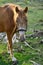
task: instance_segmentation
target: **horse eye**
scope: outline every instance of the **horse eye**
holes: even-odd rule
[[[16,22],[19,23],[19,21]]]
[[[16,19],[17,23],[19,22],[18,18],[17,21]]]
[[[24,20],[27,22],[27,19]]]

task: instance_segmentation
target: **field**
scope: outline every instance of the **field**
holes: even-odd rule
[[[20,49],[15,49],[14,54],[14,55],[18,60],[18,64],[16,65],[35,65],[37,63],[37,65],[40,64],[38,65],[43,65],[43,42],[42,45],[40,41],[43,40],[43,37],[38,38],[34,38],[30,37],[32,38],[28,38],[25,40],[29,42],[27,43],[31,44],[29,45],[35,49],[31,49],[30,47],[26,47],[23,43],[18,43],[20,47],[22,44],[22,46],[24,50],[25,51],[18,50]],[[43,7],[41,3],[30,3],[30,2],[26,4],[27,3],[19,2],[15,2],[17,4],[21,5],[23,7],[28,6],[28,11],[27,15],[28,21],[28,29],[26,33],[27,34],[29,35],[34,33],[34,30],[43,30],[43,25],[40,25],[40,23],[43,23],[43,22],[39,22],[43,20]],[[6,49],[7,46],[8,45],[0,42],[0,65],[12,65],[12,63],[8,53],[7,52],[7,47]],[[5,3],[10,2],[14,3],[14,1],[15,0],[0,0],[0,6],[4,4]],[[14,46],[14,48],[18,48],[17,42]],[[35,61],[35,64],[34,63]]]

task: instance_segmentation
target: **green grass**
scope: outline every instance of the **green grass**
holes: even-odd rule
[[[43,20],[43,10],[38,10],[38,8],[36,7],[30,7],[28,13],[28,26],[29,34],[31,31],[32,33],[34,29],[38,30],[43,29],[43,26],[37,25],[39,26],[35,26],[38,22],[39,24],[39,20]]]
[[[32,39],[27,40],[33,44],[29,44],[35,49],[40,49],[40,52],[36,51],[38,50],[33,50],[28,47],[25,47],[24,44],[20,44],[22,45],[24,50],[25,50],[25,52],[21,52],[17,51],[19,52],[15,51],[14,50],[14,55],[18,60],[18,65],[34,65],[29,61],[32,60],[42,65],[43,65],[43,44],[40,45],[38,42],[40,40],[36,39],[38,40]],[[5,44],[1,44],[0,42],[0,65],[12,65],[12,64],[9,54],[7,52],[7,48],[6,50],[7,45]],[[17,48],[15,46],[15,44],[13,48]],[[34,40],[34,44],[33,42]],[[35,41],[36,41],[36,42],[35,43]],[[18,44],[19,44],[19,43],[18,42]]]
[[[36,51],[24,46],[24,44],[18,43],[24,47],[22,48],[26,51],[24,52],[20,52],[14,51],[14,55],[18,60],[18,62],[19,60],[18,65],[34,65],[29,61],[32,60],[42,65],[43,65],[43,44],[39,44],[39,43],[41,39],[42,38],[35,39],[37,38],[32,39],[34,38],[30,38],[26,40],[29,42],[31,42],[31,44],[30,44],[33,48],[38,49],[40,49],[40,52]],[[26,4],[24,4],[20,2],[15,3],[18,4],[22,6],[23,7],[28,6],[29,10],[28,8],[28,16],[27,14],[28,20],[28,29],[27,34],[32,34],[34,29],[38,30],[43,29],[43,26],[38,25],[36,26],[37,23],[39,23],[39,20],[43,20],[43,10],[39,10],[39,7],[42,8],[39,6],[40,4],[36,6],[34,3],[35,6],[31,6],[29,5],[30,3],[28,5]],[[0,42],[0,65],[12,65],[12,64],[9,54],[7,52],[7,45],[3,43],[2,45]],[[14,4],[14,0],[0,0],[0,6],[4,4],[9,2],[13,2]],[[16,47],[18,45],[13,46]],[[38,4],[37,2],[36,4]]]

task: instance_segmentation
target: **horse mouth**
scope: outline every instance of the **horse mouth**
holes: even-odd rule
[[[17,38],[19,41],[24,42],[25,40],[25,31],[19,31]]]

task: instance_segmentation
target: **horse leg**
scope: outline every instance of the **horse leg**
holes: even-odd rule
[[[10,54],[12,61],[16,61],[15,62],[18,60],[14,57],[12,49],[12,37],[9,36],[11,35],[7,35],[8,39],[8,48],[10,52]]]
[[[10,54],[10,50],[9,43],[8,41],[7,48],[8,54]]]

